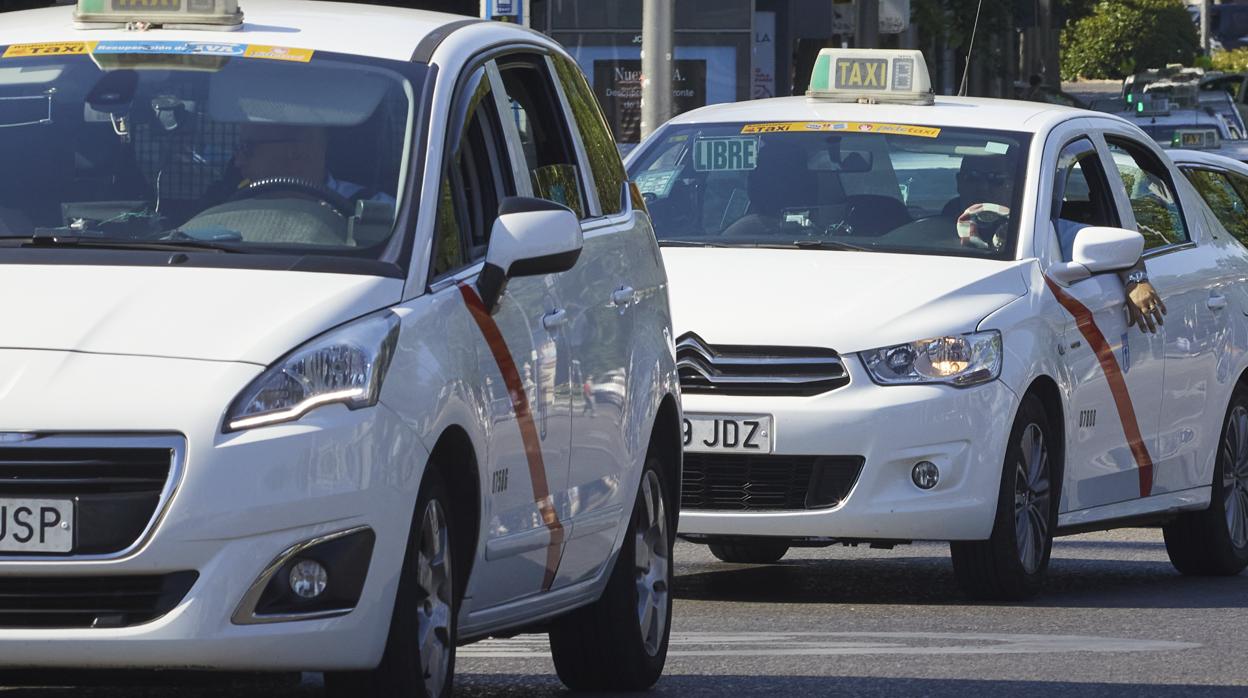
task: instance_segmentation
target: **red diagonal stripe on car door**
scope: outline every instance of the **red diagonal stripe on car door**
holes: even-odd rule
[[[1134,407],[1120,366],[1109,343],[1095,323],[1093,313],[1051,279],[1045,277],[1046,284],[1060,303],[1075,319],[1078,330],[1094,351],[1107,380],[1123,430],[1138,468],[1140,496],[1145,498],[1151,494],[1153,482],[1153,463],[1141,435]]]
[[[486,342],[501,374],[515,414],[525,451],[532,487],[534,500],[538,506],[543,521],[551,534],[547,548],[545,574],[541,591],[550,591],[560,562],[565,532],[553,503],[546,475],[540,440],[523,383],[511,353],[497,324],[474,289],[461,283],[459,288],[467,306]]]

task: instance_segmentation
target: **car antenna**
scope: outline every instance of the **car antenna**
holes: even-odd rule
[[[962,97],[966,96],[967,86],[967,82],[972,59],[976,34],[982,8],[983,0],[979,0],[967,53],[965,66],[959,91],[958,96]]]

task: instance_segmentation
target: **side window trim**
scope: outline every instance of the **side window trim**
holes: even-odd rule
[[[549,82],[554,89],[563,113],[563,120],[570,135],[577,160],[577,165],[583,191],[587,204],[586,220],[601,218],[603,214],[593,173],[590,166],[590,161],[574,114],[551,56],[547,53],[543,57]]]
[[[493,97],[502,125],[504,139],[507,145],[508,156],[516,186],[516,195],[530,198],[534,196],[529,174],[525,165],[526,160],[524,154],[519,131],[513,118],[504,118],[512,111],[507,101],[507,93],[495,60],[491,58],[485,66],[491,83]]]

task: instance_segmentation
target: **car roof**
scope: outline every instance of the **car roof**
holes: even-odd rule
[[[1030,101],[936,96],[934,105],[924,106],[893,104],[860,104],[802,97],[785,97],[707,106],[681,115],[672,120],[673,124],[740,122],[844,121],[912,124],[939,127],[964,127],[1039,133],[1058,121],[1085,116],[1105,117],[1105,114],[1058,105]]]
[[[73,26],[74,6],[65,6],[6,13],[0,25],[0,44],[123,40],[132,41],[192,41],[218,43],[272,45],[408,61],[422,40],[450,24],[471,18],[463,16],[420,10],[305,0],[239,0],[244,16],[244,27],[232,32],[181,30],[156,30],[137,32],[114,29],[75,30]]]
[[[1169,157],[1178,165],[1205,165],[1218,167],[1229,170],[1248,176],[1248,165],[1232,158],[1205,151],[1200,151],[1176,149],[1166,151]]]

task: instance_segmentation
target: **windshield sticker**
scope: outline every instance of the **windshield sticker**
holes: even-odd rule
[[[245,56],[251,58],[307,63],[311,60],[315,52],[310,49],[289,48],[257,45],[250,45],[246,47]]]
[[[192,42],[151,42],[105,41],[97,44],[91,52],[96,55],[107,54],[142,54],[187,55],[239,56],[243,56],[246,46],[235,44]]]
[[[742,128],[741,134],[789,133],[787,132],[844,132],[877,133],[888,135],[898,135],[929,138],[937,138],[941,132],[941,128],[910,125],[864,122],[839,122],[822,121],[818,122],[787,122],[748,124]]]
[[[693,145],[695,170],[701,172],[732,171],[746,171],[753,170],[757,167],[758,137],[741,137],[718,137],[698,138]]]
[[[61,42],[53,43],[16,44],[9,46],[1,57],[8,58],[67,55],[86,55],[95,47],[95,42]]]
[[[11,58],[68,55],[181,55],[239,57],[307,63],[313,58],[315,51],[310,49],[290,48],[270,46],[203,42],[151,42],[129,41],[103,41],[99,42],[73,42],[26,44],[14,44],[5,49],[0,58]]]
[[[659,198],[665,198],[669,193],[680,171],[679,169],[666,169],[664,170],[655,170],[643,173],[636,177],[635,183],[639,191],[643,194],[650,194]]]

